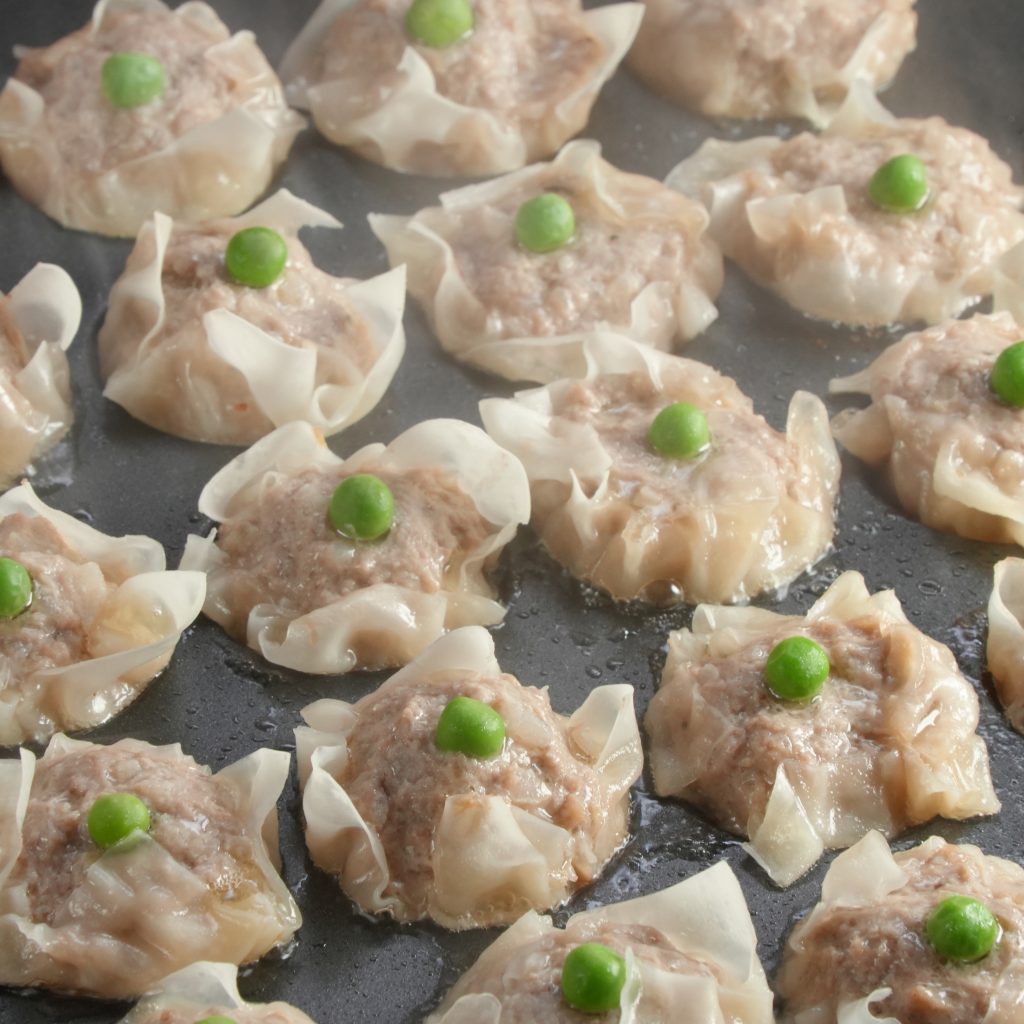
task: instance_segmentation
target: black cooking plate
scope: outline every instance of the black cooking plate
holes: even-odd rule
[[[112,534],[146,533],[162,541],[176,566],[187,534],[209,527],[194,511],[202,484],[238,450],[188,443],[148,430],[102,397],[94,342],[110,286],[122,267],[131,243],[64,231],[24,203],[4,184],[0,186],[0,288],[7,290],[39,259],[61,264],[72,274],[84,298],[84,323],[70,353],[76,393],[76,422],[69,444],[37,482],[44,499]],[[951,646],[978,689],[1002,814],[974,824],[934,823],[901,838],[906,846],[934,832],[1021,861],[1024,797],[1019,784],[1024,742],[1002,719],[983,669],[984,614],[994,561],[1010,552],[932,532],[903,517],[880,481],[845,457],[836,550],[772,608],[803,611],[843,569],[863,571],[871,589],[894,587],[914,623]],[[248,1000],[290,1000],[322,1024],[418,1022],[498,932],[449,933],[431,925],[401,926],[358,915],[333,881],[311,866],[302,845],[294,777],[281,803],[284,872],[306,920],[290,956],[271,956],[244,974],[240,988]],[[108,742],[127,735],[157,743],[175,741],[214,770],[262,746],[291,750],[300,707],[322,696],[356,699],[380,684],[381,674],[359,674],[339,679],[308,677],[274,668],[202,619],[184,638],[169,668],[128,711],[87,738]],[[616,608],[568,579],[524,530],[503,559],[501,582],[510,612],[496,635],[499,661],[526,682],[549,685],[556,709],[569,713],[597,682],[630,682],[641,714],[656,685],[667,631],[688,624],[690,609],[658,614]],[[918,46],[884,100],[899,115],[940,114],[987,137],[1021,180],[1024,8],[1015,0],[921,0]],[[893,334],[835,328],[806,319],[729,269],[717,323],[685,352],[732,375],[774,425],[782,428],[789,396],[798,387],[824,394],[828,378],[860,368],[893,339]],[[770,974],[791,919],[814,902],[829,858],[788,891],[776,890],[736,843],[681,805],[654,801],[646,777],[634,793],[634,836],[602,877],[557,915],[662,888],[724,857],[736,870],[750,904]],[[279,183],[346,221],[346,231],[311,233],[309,241],[320,264],[332,272],[365,278],[386,268],[384,253],[365,225],[367,211],[412,212],[455,184],[391,173],[332,147],[310,130],[299,138]],[[693,117],[654,96],[621,70],[599,98],[588,131],[615,165],[659,178],[710,134],[731,138],[793,129],[793,125],[740,126]],[[386,441],[422,418],[456,415],[478,424],[477,401],[488,393],[510,394],[509,386],[465,369],[442,353],[417,309],[407,311],[408,353],[386,397],[370,416],[330,442],[342,456],[372,440]],[[11,73],[13,44],[44,45],[89,20],[91,0],[1,0],[0,72]],[[252,28],[274,65],[314,8],[315,0],[213,0],[231,29]],[[118,1020],[127,1006],[0,989],[1,1024]]]

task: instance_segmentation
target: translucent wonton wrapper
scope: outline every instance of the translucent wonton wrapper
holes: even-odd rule
[[[353,148],[364,157],[399,171],[447,176],[486,176],[507,172],[548,156],[584,127],[601,86],[611,77],[632,42],[644,10],[639,3],[620,3],[584,11],[570,0],[552,6],[567,18],[577,19],[585,32],[597,41],[602,57],[568,92],[553,93],[540,82],[526,101],[512,107],[508,113],[485,106],[462,105],[439,92],[430,61],[444,61],[447,51],[430,51],[425,47],[406,45],[396,64],[387,57],[372,65],[373,82],[353,67],[351,75],[322,80],[325,43],[337,18],[364,0],[324,0],[286,54],[280,70],[292,104],[310,111],[319,130],[332,142]],[[533,53],[521,60],[513,44],[514,25],[532,20],[537,0],[503,0],[475,5],[475,17],[487,17],[494,32],[507,33],[495,62],[463,70],[467,74],[494,78],[492,89],[499,90],[508,74],[508,63],[521,74],[531,72],[536,61]],[[386,45],[381,37],[405,36],[402,21],[406,8],[393,4],[376,4],[376,46]],[[546,57],[547,65],[562,66],[572,55],[555,51]],[[473,34],[450,50],[474,46]]]
[[[726,116],[751,118],[804,117],[818,125],[824,124],[857,79],[864,79],[877,90],[885,86],[895,75],[905,55],[914,48],[917,19],[910,0],[775,0],[771,3],[752,3],[748,0],[645,0],[645,15],[628,59],[630,68],[651,87],[679,103],[713,117]]]
[[[881,325],[901,321],[939,322],[957,314],[993,291],[995,268],[1001,256],[1024,237],[1024,215],[1020,211],[1022,192],[1012,181],[1011,172],[980,136],[937,119],[896,119],[882,107],[864,84],[859,81],[822,135],[802,134],[785,141],[772,135],[734,143],[711,139],[669,173],[666,184],[704,201],[711,214],[710,234],[752,277],[810,316],[852,324]],[[875,207],[867,191],[874,172],[887,160],[910,151],[925,163],[930,192],[923,208],[911,214],[890,213]]]
[[[523,687],[500,672],[491,636],[481,627],[466,627],[443,637],[374,693],[354,705],[332,700],[317,701],[302,712],[309,727],[295,730],[307,841],[313,861],[338,877],[343,890],[364,910],[406,920],[427,916],[454,930],[511,922],[527,909],[545,909],[558,905],[597,874],[626,837],[630,786],[640,776],[642,756],[630,685],[599,686],[569,718],[552,713],[546,692]],[[349,765],[350,749],[367,729],[384,778],[397,732],[392,722],[360,717],[363,706],[389,702],[391,697],[428,700],[436,689],[438,707],[480,678],[502,678],[500,693],[517,692],[519,704],[498,696],[508,731],[504,749],[495,759],[480,759],[434,751],[432,734],[425,738],[419,715],[439,715],[437,708],[396,704],[403,721],[413,723],[402,741],[422,770],[410,774],[411,758],[382,801],[375,801],[372,819],[365,818],[339,780]],[[398,831],[399,840],[428,862],[429,887],[421,910],[404,898],[416,879],[393,876],[382,832],[388,823],[377,821],[383,801],[385,816],[408,814],[408,823]],[[566,779],[584,775],[589,781],[581,791],[565,783],[571,830],[546,812],[546,793],[556,788],[563,773]],[[352,766],[362,799],[376,776],[373,765],[361,762]],[[423,823],[415,814],[436,792],[440,786],[443,803],[438,817]],[[410,813],[397,804],[402,785],[418,800]],[[445,791],[445,781],[461,782],[471,788],[458,792]],[[519,805],[508,793],[514,786],[526,786]]]
[[[342,228],[335,218],[283,189],[242,216],[214,225],[226,241],[237,231],[254,226],[273,228],[286,238],[293,250],[292,262],[278,283],[265,290],[251,290],[218,278],[210,287],[240,289],[239,301],[281,320],[300,340],[293,345],[226,308],[210,309],[201,289],[196,291],[195,310],[186,314],[167,304],[164,289],[165,255],[175,225],[160,212],[144,225],[126,270],[112,288],[107,316],[99,337],[106,396],[149,425],[186,438],[215,443],[246,444],[285,423],[303,419],[330,435],[354,423],[375,406],[392,380],[406,348],[402,320],[405,296],[404,268],[361,282],[327,278],[331,285],[341,282],[353,314],[354,349],[368,346],[373,355],[367,370],[337,342],[337,327],[326,313],[322,326],[331,332],[322,338],[304,334],[317,308],[332,309],[338,295],[318,293],[321,282],[304,277],[302,263],[309,258],[297,237],[301,227]]]
[[[255,605],[247,616],[246,642],[271,662],[302,671],[333,674],[363,667],[383,667],[406,664],[446,630],[469,624],[491,625],[501,621],[505,613],[484,574],[529,515],[528,485],[521,465],[477,428],[461,421],[444,419],[420,422],[387,445],[370,444],[343,461],[327,448],[320,433],[306,423],[283,426],[232,461],[206,484],[199,498],[199,512],[222,524],[259,500],[261,489],[278,477],[343,467],[346,474],[392,471],[399,474],[430,467],[462,489],[490,532],[459,564],[456,576],[434,593],[380,582],[363,586],[326,605],[301,615],[268,602]],[[216,544],[217,530],[205,538],[189,536],[181,566],[208,572],[206,614],[226,627],[237,612],[231,606],[232,567]],[[325,528],[323,544],[344,542]],[[273,524],[275,530],[288,527],[285,522]]]
[[[843,410],[832,421],[833,434],[849,451],[870,464],[884,467],[902,507],[926,525],[978,540],[1024,544],[1024,411],[1000,400],[990,387],[991,370],[1000,352],[1021,338],[1021,329],[1007,313],[953,321],[906,337],[888,348],[861,372],[829,382],[829,391],[869,394],[873,402],[865,408]]]
[[[581,1014],[568,1008],[560,992],[561,963],[567,950],[585,942],[599,941],[626,954],[627,978],[620,1001],[618,1024],[665,1024],[680,1020],[681,1007],[686,1007],[685,1020],[701,1024],[773,1024],[773,998],[756,952],[756,936],[741,888],[729,866],[722,861],[666,890],[571,916],[562,931],[548,918],[529,911],[482,953],[474,965],[462,976],[426,1024],[501,1024],[505,1005],[512,1020],[570,1024],[581,1019]]]
[[[441,206],[423,209],[411,217],[370,214],[370,226],[386,246],[392,266],[407,264],[410,291],[423,307],[443,347],[458,358],[509,379],[545,382],[586,371],[580,345],[595,330],[595,291],[615,296],[617,308],[604,325],[662,350],[679,338],[687,341],[702,331],[718,316],[713,301],[722,284],[721,255],[706,236],[707,216],[703,208],[651,179],[620,171],[600,158],[600,144],[588,140],[568,143],[552,163],[535,165],[497,180],[441,194]],[[549,190],[567,194],[576,211],[576,239],[549,254],[530,253],[517,244],[513,219],[520,203]],[[669,242],[683,250],[671,279],[632,281],[633,256],[640,245],[643,257],[656,258]],[[492,265],[495,247],[505,256],[500,273],[490,272],[485,289],[498,289],[504,308],[491,295],[474,292],[473,263]],[[606,289],[589,276],[595,258],[603,281],[611,261],[618,265]],[[544,331],[522,337],[513,327],[516,320],[542,323]],[[642,230],[662,237],[636,240]]]
[[[702,364],[653,350],[616,335],[597,335],[584,342],[586,376],[519,393],[512,399],[484,399],[479,409],[488,432],[523,461],[531,484],[534,527],[551,553],[575,575],[620,599],[642,598],[659,603],[741,600],[787,583],[817,561],[831,546],[840,465],[821,400],[806,392],[796,392],[790,404],[785,436],[771,429],[731,379]],[[650,449],[645,438],[652,418],[673,401],[692,402],[707,413],[711,436],[710,449],[690,461],[661,458]]]
[[[65,353],[78,330],[82,310],[80,296],[72,280],[64,270],[52,264],[39,263],[4,297],[0,294],[0,488],[8,486],[35,459],[42,455],[66,433],[73,419],[68,361]]]
[[[244,1001],[237,988],[237,966],[230,964],[199,961],[165,978],[123,1018],[120,1024],[177,1024],[178,1019],[197,1022],[211,1015],[227,1016],[237,1024],[315,1024],[305,1013],[286,1003],[255,1004]]]
[[[987,641],[987,655],[988,667],[995,681],[997,692],[1010,722],[1019,732],[1024,732],[1024,558],[1005,558],[994,566],[994,583],[988,606],[989,627]]]
[[[180,219],[197,220],[232,215],[247,207],[264,191],[305,121],[286,106],[280,83],[248,30],[231,35],[212,8],[201,2],[184,3],[171,14],[160,0],[99,0],[89,25],[45,50],[25,51],[25,56],[51,70],[62,60],[78,61],[91,71],[112,44],[105,37],[122,19],[138,14],[157,19],[152,46],[159,49],[170,18],[209,40],[205,51],[182,64],[182,75],[169,74],[163,99],[129,110],[114,107],[103,97],[98,73],[91,81],[74,80],[74,104],[48,105],[39,91],[17,77],[9,78],[0,97],[0,163],[20,194],[65,226],[109,235],[132,236],[156,209]],[[224,79],[233,107],[209,120],[198,120],[193,112],[171,106],[196,88],[191,78],[203,71]],[[107,166],[106,150],[114,131],[139,138],[174,134],[164,121],[172,116],[190,126],[171,142]],[[70,166],[66,158],[65,145],[90,146],[98,151],[87,167]],[[149,49],[143,38],[131,50]],[[90,51],[100,53],[94,60],[81,58]],[[74,143],[61,139],[68,132]]]
[[[244,874],[218,876],[216,888],[204,881],[149,834],[136,833],[127,846],[100,850],[88,840],[84,822],[90,807],[81,805],[86,780],[76,773],[77,792],[61,802],[61,820],[52,822],[44,844],[23,848],[23,830],[37,772],[64,757],[98,750],[104,764],[143,758],[181,770],[183,780],[196,764],[178,745],[158,746],[127,738],[105,748],[56,734],[38,765],[34,754],[22,748],[19,759],[0,760],[0,964],[0,984],[49,987],[111,998],[138,997],[168,974],[201,958],[242,964],[256,959],[295,934],[302,917],[273,864],[278,860],[277,800],[288,777],[289,755],[268,749],[259,750],[216,773],[217,788],[234,809],[232,848],[219,847],[225,871],[243,868],[235,859],[242,843],[252,859],[244,862]],[[57,841],[74,848],[64,850],[47,884],[66,888],[67,896],[48,916],[37,919],[32,912],[37,896],[26,883],[27,859],[41,856]],[[174,837],[180,844],[209,844],[215,824],[203,816],[188,824],[183,819]],[[188,807],[189,791],[184,783],[160,794],[167,807]],[[154,806],[154,816],[180,812]]]
[[[199,572],[166,571],[164,548],[146,536],[109,537],[73,517],[45,506],[26,482],[0,496],[0,555],[28,562],[31,574],[37,563],[47,580],[34,582],[34,599],[27,610],[11,620],[0,621],[0,745],[43,739],[59,729],[79,729],[100,725],[127,707],[167,664],[181,635],[200,613],[205,593],[205,577]],[[30,525],[37,517],[49,524],[52,543],[35,544]],[[74,634],[83,634],[85,657],[68,659]],[[79,618],[85,605],[89,619]]]
[[[751,838],[746,848],[779,885],[788,885],[813,865],[825,849],[852,845],[872,828],[891,835],[939,815],[957,820],[998,811],[1000,805],[992,786],[986,744],[976,733],[980,705],[973,687],[960,673],[952,652],[911,625],[892,590],[870,595],[859,572],[845,572],[803,617],[779,615],[762,609],[698,606],[691,628],[670,633],[669,652],[659,691],[649,706],[645,724],[651,738],[651,764],[657,793],[685,798],[703,808],[722,826]],[[808,703],[784,702],[772,696],[763,679],[764,662],[773,647],[784,638],[797,634],[811,637],[827,651],[832,668],[820,696]]]
[[[950,1024],[1019,1024],[1024,1006],[1024,869],[1009,860],[985,854],[977,846],[949,844],[937,836],[893,856],[881,835],[873,831],[834,860],[823,881],[821,900],[797,925],[787,941],[776,987],[784,1002],[783,1024],[895,1024],[931,1021]],[[928,916],[940,900],[951,895],[965,895],[983,902],[998,920],[1002,931],[990,954],[972,963],[953,962],[938,956],[923,936]]]

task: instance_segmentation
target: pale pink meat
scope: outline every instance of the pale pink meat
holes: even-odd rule
[[[269,1005],[219,1006],[191,1006],[187,1008],[170,1007],[146,1015],[132,1014],[131,1024],[195,1024],[209,1016],[224,1016],[238,1024],[311,1024],[311,1019],[299,1010],[284,1003],[277,1002]]]

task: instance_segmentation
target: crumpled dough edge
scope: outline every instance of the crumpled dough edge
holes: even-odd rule
[[[988,667],[994,678],[998,695],[1010,722],[1017,731],[1024,732],[1024,559],[1011,557],[1002,560],[995,565],[993,586],[988,605],[989,624],[986,650]]]

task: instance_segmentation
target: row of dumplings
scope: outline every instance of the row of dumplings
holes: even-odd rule
[[[546,694],[500,671],[488,633],[474,626],[450,633],[357,704],[322,699],[306,709],[296,736],[307,844],[312,857],[363,910],[408,922],[428,918],[455,929],[512,923],[428,1019],[435,1024],[580,1019],[570,1006],[607,1020],[666,1021],[681,998],[702,1009],[699,1019],[771,1022],[773,998],[756,954],[755,935],[739,885],[724,862],[657,894],[572,915],[563,931],[536,913],[559,905],[598,874],[625,839],[630,786],[639,773],[641,755],[629,686],[599,686],[568,719],[553,712]],[[0,983],[122,998],[149,994],[126,1020],[195,1023],[199,1015],[228,1011],[235,1022],[293,1020],[284,1007],[248,1008],[238,996],[232,964],[248,963],[295,936],[302,916],[278,873],[277,800],[288,775],[289,755],[263,748],[212,775],[175,745],[159,747],[127,738],[105,747],[57,734],[40,760],[28,751],[0,763]],[[964,736],[973,690],[956,682],[951,657],[903,622],[890,622],[884,649],[923,643],[921,658],[943,662],[926,680],[907,680],[915,702],[960,701],[929,718],[962,719],[951,747],[893,707],[904,694],[887,696],[853,762],[884,732],[902,730],[903,748],[874,749],[876,764],[835,766],[831,787],[841,806],[826,814],[848,832],[828,844],[852,846],[829,867],[819,905],[792,931],[777,980],[787,1022],[906,1020],[923,1005],[960,1022],[1017,1006],[1024,913],[1024,869],[976,849],[933,839],[893,857],[879,830],[905,792],[908,813],[976,813],[993,800],[980,740]],[[866,596],[861,582],[844,576],[808,616],[808,630],[860,630],[867,616],[900,618],[891,595]],[[941,922],[949,897],[977,901],[996,923],[964,953],[943,934]],[[480,702],[502,718],[501,743],[484,751],[462,724],[445,725],[458,701]],[[775,850],[753,848],[757,858],[800,845],[799,828],[768,804]],[[756,741],[730,768],[729,796],[735,797],[764,744]],[[698,634],[676,637],[661,696],[682,686],[677,660]],[[872,808],[849,776],[886,777]],[[801,777],[798,764],[787,801],[830,784]],[[613,975],[611,987],[590,977],[594,943]],[[839,678],[825,698],[830,714],[856,683]],[[844,638],[851,656],[864,659],[864,640]],[[841,602],[853,621],[827,620]],[[693,706],[714,687],[704,684],[690,693]],[[721,625],[720,638],[734,642],[738,628]]]

